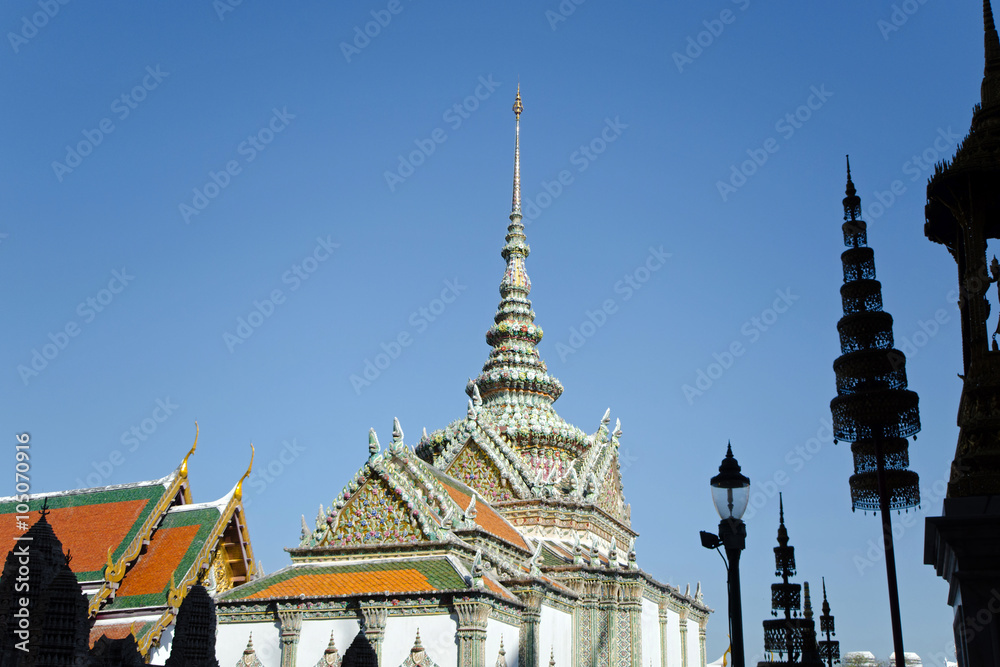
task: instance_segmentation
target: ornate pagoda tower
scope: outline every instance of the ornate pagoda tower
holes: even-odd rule
[[[835,634],[835,624],[834,617],[831,613],[831,608],[827,598],[827,594],[825,584],[825,578],[823,578],[822,583],[823,594],[822,611],[820,618],[820,634],[825,635],[825,639],[819,641],[818,644],[819,655],[821,660],[826,663],[827,667],[833,667],[834,663],[840,664],[840,642],[832,639]]]
[[[920,430],[917,393],[907,389],[905,355],[894,347],[891,315],[883,311],[881,284],[876,278],[873,250],[867,244],[867,225],[861,218],[861,200],[851,179],[850,164],[848,158],[846,195],[843,201],[844,209],[843,236],[846,249],[841,255],[844,280],[841,290],[844,315],[838,323],[842,354],[834,363],[838,396],[831,401],[834,439],[852,442],[855,472],[850,479],[852,510],[861,509],[881,513],[894,651],[902,655],[903,644],[891,520],[891,512],[919,505],[918,474],[909,470],[907,438]]]
[[[925,235],[932,241],[944,245],[957,263],[963,351],[962,390],[957,420],[960,431],[942,516],[926,519],[925,561],[950,583],[948,602],[954,609],[954,628],[957,659],[961,666],[1000,665],[1000,614],[995,613],[996,594],[1000,587],[1000,439],[1000,349],[997,339],[999,324],[990,336],[991,310],[987,295],[993,282],[1000,284],[1000,266],[995,257],[987,269],[987,241],[1000,238],[1000,44],[989,0],[984,0],[985,66],[980,103],[975,106],[970,130],[951,161],[939,164],[927,187]]]
[[[779,493],[779,526],[777,536],[778,546],[774,548],[776,568],[775,575],[781,577],[781,583],[772,584],[772,615],[777,617],[780,611],[783,617],[763,621],[765,652],[778,654],[779,660],[767,659],[758,663],[758,667],[780,667],[788,665],[809,665],[813,667],[823,667],[817,652],[815,627],[806,582],[806,607],[804,615],[800,609],[802,602],[802,586],[789,581],[796,572],[794,549],[789,543],[788,533],[784,523],[783,499]]]
[[[617,565],[625,566],[637,533],[630,528],[630,507],[625,503],[618,462],[620,423],[610,430],[610,410],[605,411],[596,434],[590,436],[561,418],[552,407],[564,390],[560,382],[550,375],[536,347],[543,337],[530,301],[531,282],[524,263],[531,249],[526,241],[521,211],[519,121],[523,108],[519,91],[513,108],[516,118],[512,210],[501,255],[507,264],[499,289],[501,298],[492,325],[486,333],[486,341],[492,348],[479,376],[465,386],[469,399],[468,416],[424,437],[415,449],[421,458],[479,491],[484,497],[527,536],[540,539],[556,537],[587,544],[607,557],[613,554]]]

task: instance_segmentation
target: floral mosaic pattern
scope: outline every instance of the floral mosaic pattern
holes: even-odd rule
[[[617,614],[618,632],[618,656],[617,663],[618,667],[630,667],[633,665],[631,651],[632,647],[630,641],[633,636],[630,621],[630,614],[628,610],[619,610]]]
[[[600,493],[596,502],[597,506],[606,511],[613,516],[618,517],[622,517],[622,495],[620,485],[620,480],[617,469],[617,465],[613,464],[609,469],[600,488]]]
[[[425,539],[416,519],[417,510],[409,510],[406,505],[381,477],[369,480],[357,491],[340,512],[336,526],[332,534],[332,542],[346,545],[412,542]]]
[[[448,474],[476,490],[490,502],[513,500],[517,497],[512,492],[510,487],[490,458],[476,445],[470,441],[447,470]]]

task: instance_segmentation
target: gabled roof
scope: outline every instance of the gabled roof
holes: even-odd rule
[[[427,464],[423,464],[431,471],[446,490],[452,501],[463,510],[469,506],[473,495],[477,495],[476,513],[474,519],[476,526],[493,536],[526,551],[530,551],[530,547],[517,529],[471,488]]]
[[[319,516],[314,530],[304,535],[300,547],[344,547],[410,544],[456,539],[452,536],[465,530],[480,530],[491,538],[525,552],[529,550],[527,543],[514,526],[504,518],[477,492],[422,460],[402,442],[402,434],[399,430],[399,435],[386,451],[379,451],[378,439],[372,434],[372,455],[337,497],[333,506]],[[473,512],[467,514],[474,495],[476,499]]]

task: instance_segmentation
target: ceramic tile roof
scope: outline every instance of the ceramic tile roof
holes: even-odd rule
[[[144,595],[155,593],[161,593],[169,586],[171,576],[176,570],[187,553],[199,530],[200,525],[191,525],[168,528],[159,528],[155,533],[145,554],[141,555],[135,565],[127,574],[117,592],[117,596]]]
[[[497,595],[509,601],[520,603],[521,601],[497,582],[488,576],[484,576],[484,582],[488,589]]]
[[[518,547],[530,551],[529,547],[519,532],[490,505],[483,497],[478,495],[476,507],[477,513],[475,521],[478,526],[490,534]],[[453,478],[435,469],[435,474],[455,503],[464,510],[470,504],[472,490]]]
[[[263,578],[236,588],[222,595],[222,599],[259,599],[281,597],[296,597],[301,594],[314,597],[328,597],[383,593],[396,594],[445,590],[460,590],[468,588],[466,581],[447,558],[439,557],[430,559],[414,559],[387,561],[372,561],[325,565],[293,565]]]
[[[135,538],[141,526],[166,491],[164,484],[158,481],[134,485],[83,490],[50,496],[48,500],[49,513],[48,520],[64,547],[72,556],[71,567],[80,582],[101,581],[109,547],[116,559]],[[15,504],[11,499],[4,499],[0,504],[0,549],[10,550],[15,532],[20,533],[15,526],[14,512]],[[37,510],[42,507],[44,496],[36,495],[29,503],[32,524],[38,519]]]
[[[207,540],[213,537],[215,527],[221,516],[220,510],[215,506],[191,510],[182,506],[169,511],[153,535],[146,552],[140,556],[133,567],[125,576],[114,600],[104,607],[104,611],[150,606],[154,607],[165,606],[172,575],[175,582],[179,584],[195,562],[197,555]]]
[[[89,638],[89,646],[92,648],[97,641],[103,636],[107,636],[110,640],[126,638],[130,634],[134,634],[137,639],[142,637],[153,625],[150,621],[143,623],[126,623],[106,624],[96,625],[91,628]]]

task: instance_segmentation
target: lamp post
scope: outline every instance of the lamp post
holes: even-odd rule
[[[727,565],[732,667],[745,667],[739,564],[741,552],[745,547],[746,529],[742,517],[748,505],[750,480],[742,474],[739,464],[733,456],[730,444],[719,468],[719,473],[710,480],[713,501],[721,519],[718,536],[702,531],[701,536],[703,546],[710,548],[724,547],[728,558]]]

